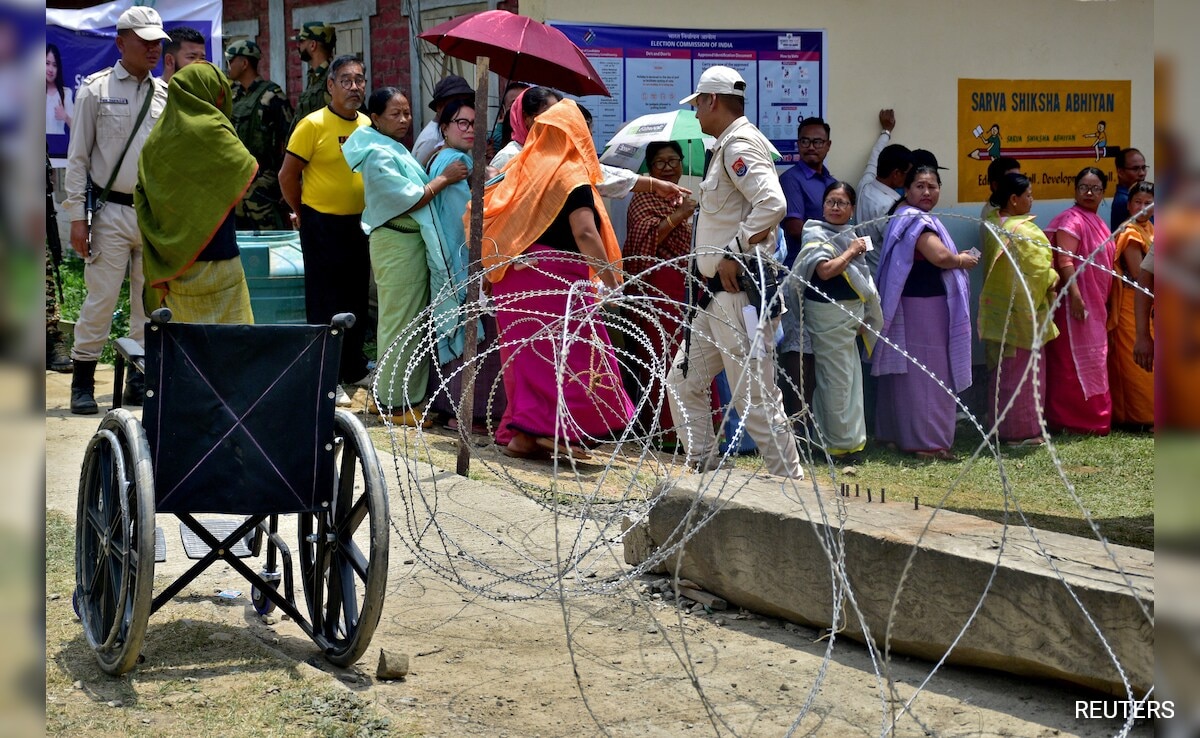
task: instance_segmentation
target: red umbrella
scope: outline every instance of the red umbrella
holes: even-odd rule
[[[571,94],[611,96],[608,89],[584,54],[559,30],[527,17],[502,10],[489,10],[461,16],[442,23],[420,34],[419,38],[426,40],[451,57],[472,61],[478,56],[490,57],[490,69],[505,79],[522,81],[549,86]]]

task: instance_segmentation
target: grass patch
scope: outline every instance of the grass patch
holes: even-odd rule
[[[70,593],[74,587],[74,523],[67,515],[48,510],[46,525],[46,733],[76,736],[164,736],[174,738],[223,735],[285,737],[300,735],[368,738],[414,734],[410,729],[400,729],[374,704],[332,682],[334,677],[314,672],[268,648],[247,627],[180,616],[187,607],[170,604],[150,618],[145,662],[119,679],[100,672],[72,608]]]
[[[1116,431],[1107,437],[1065,435],[1054,439],[1059,465],[1055,464],[1048,447],[1001,447],[1003,480],[1000,462],[986,449],[972,462],[977,443],[973,432],[961,429],[954,451],[960,460],[954,462],[926,461],[873,445],[861,454],[853,476],[843,475],[841,465],[831,471],[821,457],[813,471],[824,486],[857,482],[864,497],[869,486],[875,496],[884,487],[889,502],[911,504],[916,496],[923,507],[935,506],[1000,522],[1005,520],[1021,526],[1018,507],[1031,525],[1045,530],[1096,538],[1084,515],[1085,509],[1106,539],[1117,544],[1153,549],[1154,539],[1154,439],[1151,435]],[[473,448],[469,478],[515,490],[540,501],[581,502],[641,500],[653,495],[659,470],[669,468],[677,475],[682,458],[659,453],[656,464],[638,467],[636,455],[621,457],[604,478],[604,454],[597,455],[592,463],[582,464],[578,482],[567,465],[560,470],[570,482],[554,485],[550,477],[552,468],[547,462],[515,460],[501,456],[496,445]],[[395,428],[397,451],[446,471],[456,469],[457,435],[437,428],[426,430],[419,442],[414,429]],[[393,449],[387,430],[376,417],[362,416],[376,445],[386,455]],[[760,459],[749,456],[736,459],[739,469],[760,469]],[[1074,498],[1064,479],[1074,488]]]

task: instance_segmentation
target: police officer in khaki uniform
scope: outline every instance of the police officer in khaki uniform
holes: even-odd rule
[[[254,41],[244,40],[230,44],[225,53],[234,94],[232,124],[239,138],[258,163],[258,171],[248,191],[234,210],[238,230],[280,230],[290,228],[289,209],[283,200],[278,181],[278,171],[282,165],[288,134],[292,124],[292,111],[285,94],[279,85],[258,75],[261,50]]]
[[[112,317],[126,272],[130,273],[130,336],[142,345],[146,317],[141,300],[143,280],[141,238],[131,196],[137,179],[138,159],[143,145],[166,104],[167,86],[151,74],[162,54],[162,41],[169,38],[163,29],[161,17],[152,7],[136,6],[127,10],[118,18],[116,44],[122,58],[114,66],[87,77],[77,92],[68,156],[64,210],[71,222],[70,244],[86,263],[84,274],[87,291],[74,332],[71,412],[78,414],[97,414],[94,381],[95,367],[110,333]],[[86,218],[85,194],[89,175],[97,198],[111,178],[112,185],[106,201],[93,215],[90,242]],[[122,396],[125,404],[141,404],[142,376],[132,371]],[[147,113],[135,130],[135,125],[148,95],[151,100]]]
[[[296,123],[309,114],[327,106],[331,101],[331,96],[327,89],[327,81],[330,62],[333,58],[336,46],[336,32],[333,26],[320,22],[309,22],[304,24],[295,39],[301,61],[308,64],[306,87],[299,97],[292,125],[293,131]]]
[[[715,468],[720,457],[712,425],[709,387],[714,377],[724,368],[732,390],[733,404],[758,447],[770,474],[798,479],[803,477],[796,442],[782,406],[782,395],[776,383],[772,348],[752,353],[742,310],[751,303],[737,278],[746,267],[753,268],[773,253],[776,229],[786,213],[786,203],[774,165],[771,143],[743,116],[746,83],[734,69],[716,65],[703,72],[695,93],[679,103],[694,106],[702,131],[716,137],[710,163],[700,186],[698,216],[694,232],[693,258],[711,293],[697,300],[690,326],[690,338],[676,356],[667,380],[670,390],[668,396],[676,429],[687,450],[687,464],[702,472]],[[769,326],[765,333],[770,344],[775,331]]]

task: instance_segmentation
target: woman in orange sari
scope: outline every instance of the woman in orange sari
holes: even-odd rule
[[[1114,257],[1114,272],[1108,324],[1110,345],[1108,360],[1109,380],[1113,403],[1112,420],[1114,425],[1148,428],[1154,424],[1154,374],[1135,361],[1134,346],[1136,339],[1135,306],[1135,287],[1141,275],[1141,265],[1154,241],[1154,224],[1150,219],[1154,202],[1154,184],[1144,181],[1133,184],[1129,190],[1129,215],[1134,217],[1117,236]]]
[[[483,264],[495,306],[508,405],[495,439],[509,457],[538,458],[554,453],[589,458],[581,446],[602,441],[629,425],[634,408],[623,387],[616,359],[596,298],[597,280],[610,290],[620,286],[620,248],[595,186],[603,179],[592,138],[576,103],[565,99],[538,116],[520,153],[506,166],[503,179],[485,191]]]

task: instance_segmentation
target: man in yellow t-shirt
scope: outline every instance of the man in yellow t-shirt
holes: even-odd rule
[[[363,63],[348,54],[333,60],[326,84],[332,98],[329,105],[304,117],[296,125],[288,143],[279,181],[283,197],[291,208],[300,236],[305,275],[306,320],[311,324],[327,324],[338,312],[352,312],[358,320],[344,336],[340,372],[343,384],[364,384],[368,377],[367,362],[363,349],[367,320],[370,267],[368,240],[360,225],[364,202],[362,176],[351,171],[341,152],[341,144],[359,127],[371,125],[368,117],[358,112],[365,100],[366,82]],[[349,405],[349,397],[339,389],[338,405]]]

